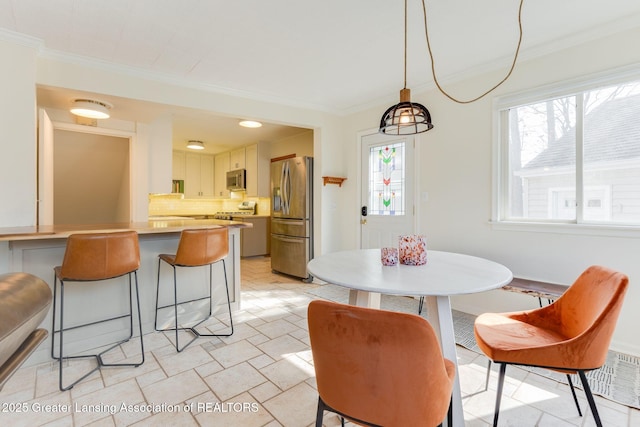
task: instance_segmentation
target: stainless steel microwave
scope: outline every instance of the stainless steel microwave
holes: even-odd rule
[[[238,170],[227,171],[226,177],[227,189],[231,191],[241,191],[246,190],[246,169],[236,169]]]

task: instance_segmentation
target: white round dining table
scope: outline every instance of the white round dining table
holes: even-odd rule
[[[315,258],[308,263],[307,269],[311,275],[323,281],[350,289],[349,304],[374,308],[380,308],[380,295],[425,296],[427,319],[431,324],[439,338],[444,357],[456,363],[456,376],[452,397],[454,426],[464,426],[464,418],[458,370],[455,337],[450,300],[450,296],[483,292],[499,288],[511,282],[513,275],[508,268],[498,263],[482,258],[456,253],[437,251],[428,251],[426,264],[417,266],[400,264],[385,267],[381,262],[380,249],[360,249],[329,253]]]

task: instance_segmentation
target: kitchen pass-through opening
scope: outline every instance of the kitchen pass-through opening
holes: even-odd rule
[[[130,179],[129,138],[61,130],[55,130],[53,147],[54,205],[53,219],[55,224],[81,224],[126,223],[130,222]]]

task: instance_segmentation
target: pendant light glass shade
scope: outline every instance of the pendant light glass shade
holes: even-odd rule
[[[410,102],[410,90],[405,88],[400,91],[400,102],[386,110],[381,119],[379,131],[381,133],[393,135],[410,135],[425,132],[433,128],[429,111],[422,104]]]
[[[104,102],[87,99],[76,99],[73,104],[70,110],[71,113],[78,116],[94,119],[106,119],[110,117],[109,110],[112,106],[111,104]]]

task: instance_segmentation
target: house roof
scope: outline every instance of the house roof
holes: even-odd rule
[[[640,158],[640,98],[640,94],[616,99],[601,104],[585,117],[584,124],[584,149],[585,163],[603,162],[617,160]],[[575,164],[576,153],[575,144],[576,130],[574,126],[570,131],[554,142],[521,169],[526,170],[566,166]]]

